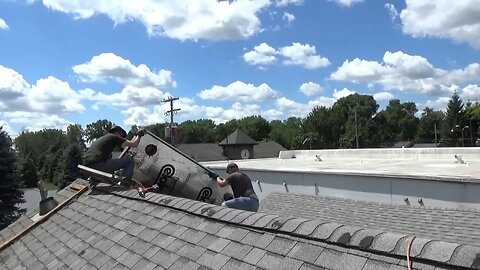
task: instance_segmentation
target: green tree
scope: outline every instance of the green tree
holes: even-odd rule
[[[3,128],[4,127],[0,126],[0,231],[16,220],[27,211],[25,209],[21,209],[19,205],[25,202],[23,198],[23,191],[19,188],[22,188],[15,174],[15,164],[16,158],[15,153],[12,147],[12,141],[10,137]]]
[[[480,138],[480,131],[479,127],[480,121],[480,103],[476,102],[478,103],[470,104],[469,105],[466,110],[466,114],[468,118],[470,129],[471,140],[474,142],[479,138]]]
[[[113,125],[111,121],[104,119],[100,120],[98,120],[95,122],[88,124],[87,125],[85,131],[85,136],[88,142],[90,142],[106,134]]]
[[[216,125],[212,120],[208,119],[202,119],[193,121],[189,120],[184,122],[179,125],[179,131],[180,135],[179,141],[183,143],[211,143],[215,142],[216,138]]]
[[[234,119],[230,120],[225,123],[220,123],[220,124],[216,126],[215,130],[216,130],[215,134],[216,140],[214,141],[219,142],[223,140],[229,135],[237,129],[239,125],[238,124],[238,120]]]
[[[417,133],[417,139],[424,141],[435,141],[435,131],[437,131],[437,140],[439,139],[438,135],[440,130],[442,129],[442,121],[444,117],[444,113],[441,111],[436,111],[432,108],[426,107],[423,112],[421,117],[419,121]]]
[[[252,138],[257,141],[263,141],[263,140],[268,138],[271,128],[270,123],[265,119],[258,115],[256,116],[251,116],[245,117],[238,121],[238,128],[242,130],[248,135]]]
[[[290,117],[284,121],[276,120],[270,121],[271,131],[269,135],[269,139],[275,141],[283,146],[288,149],[292,149],[292,143],[294,138],[301,134],[302,122],[301,118],[294,117]]]
[[[64,152],[62,159],[60,163],[58,173],[54,176],[58,179],[56,181],[58,184],[58,188],[59,190],[64,188],[74,181],[80,176],[78,165],[82,163],[82,151],[79,145],[75,143],[68,146]]]
[[[305,148],[307,144],[309,149],[312,144],[312,148],[332,148],[337,146],[339,136],[339,124],[333,121],[332,113],[332,109],[324,106],[320,106],[312,109],[312,110],[307,116],[304,122],[302,130],[302,134],[296,135],[294,141],[292,144],[292,149],[296,149]]]
[[[16,137],[14,142],[15,146],[18,156],[22,158],[26,157],[30,155],[33,159],[38,169],[38,165],[42,160],[41,156],[45,154],[52,145],[59,143],[61,145],[58,147],[66,147],[67,143],[67,138],[62,130],[56,129],[44,129],[36,132],[23,131],[20,135]]]
[[[442,127],[442,140],[444,140],[447,145],[460,145],[459,138],[460,140],[462,130],[467,122],[467,120],[463,102],[456,91],[454,93],[449,101],[446,109],[445,118]]]
[[[149,130],[151,132],[155,135],[161,138],[161,139],[165,139],[165,127],[169,125],[165,123],[157,123],[151,125],[145,126],[145,129]]]
[[[340,98],[332,107],[332,114],[333,128],[332,133],[337,136],[340,135],[338,143],[341,147],[350,148],[356,147],[356,141],[358,137],[359,146],[371,146],[375,143],[372,138],[374,138],[375,126],[373,118],[378,109],[378,105],[373,97],[374,96],[366,95],[353,94],[346,97]]]
[[[37,187],[37,184],[39,179],[36,166],[30,154],[29,156],[28,156],[24,158],[19,158],[18,173],[19,179],[22,184],[23,182],[23,186],[27,188],[32,188]]]
[[[85,132],[80,124],[72,124],[67,127],[66,138],[67,136],[67,143],[70,144],[75,143],[79,145],[82,150],[86,149],[85,141],[84,136],[85,136]]]

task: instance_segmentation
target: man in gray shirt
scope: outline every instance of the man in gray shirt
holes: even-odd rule
[[[221,188],[230,185],[234,193],[234,198],[229,200],[225,201],[222,205],[232,208],[250,211],[257,212],[259,207],[259,200],[253,188],[250,178],[245,174],[241,172],[237,164],[233,163],[227,164],[227,170],[228,176],[224,179],[217,177],[217,182]]]

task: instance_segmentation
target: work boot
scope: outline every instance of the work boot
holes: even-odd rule
[[[126,188],[130,188],[132,183],[132,181],[128,179],[127,179],[124,177],[121,178],[123,179],[119,182],[117,183],[120,185]]]

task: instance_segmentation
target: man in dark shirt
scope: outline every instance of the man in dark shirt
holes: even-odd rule
[[[94,169],[113,174],[115,170],[123,169],[123,176],[122,185],[129,185],[133,176],[134,168],[134,162],[132,158],[128,156],[124,156],[120,158],[111,159],[111,154],[116,147],[137,147],[140,141],[140,138],[144,135],[144,131],[142,130],[131,140],[126,139],[127,134],[125,130],[119,126],[114,126],[108,133],[94,141],[86,153],[84,159],[85,165]]]
[[[241,172],[237,164],[233,163],[227,164],[227,170],[228,176],[224,179],[217,177],[217,182],[221,188],[222,187],[230,185],[234,194],[234,198],[229,200],[225,201],[222,205],[233,208],[250,211],[257,212],[259,207],[259,200],[253,188],[250,178],[245,174]]]

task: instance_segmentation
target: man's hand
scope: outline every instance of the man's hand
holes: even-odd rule
[[[210,171],[209,171],[207,172],[210,178],[215,179],[220,176],[214,172]]]
[[[146,132],[145,129],[139,129],[136,134],[138,137],[143,137],[144,136]]]

